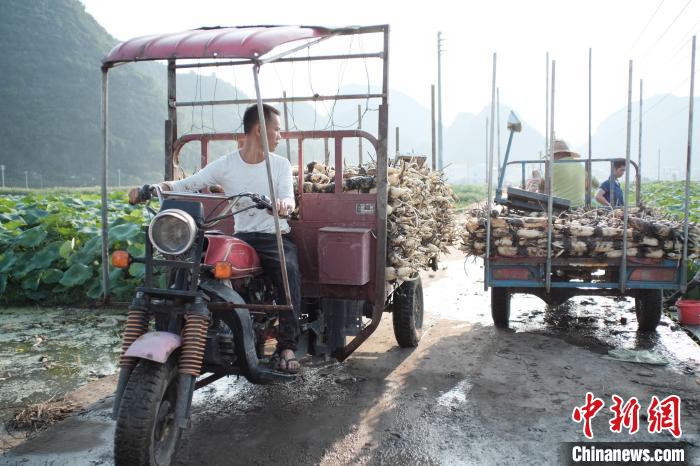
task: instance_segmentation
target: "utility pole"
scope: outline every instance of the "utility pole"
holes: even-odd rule
[[[28,171],[25,170],[24,172],[25,176],[25,187],[27,190],[29,186],[28,185]]]
[[[500,116],[500,95],[499,88],[496,88],[496,112],[497,134],[497,176],[500,180],[501,166],[501,157],[500,134],[500,125],[501,121]]]
[[[488,161],[489,155],[489,147],[488,138],[489,134],[488,130],[489,126],[489,119],[490,118],[486,117],[485,126],[485,180],[485,184],[488,184],[489,176],[489,165]]]
[[[5,188],[5,176],[4,178],[5,165],[3,164],[1,165],[0,166],[0,170],[2,174],[2,188]]]
[[[436,139],[435,116],[435,86],[434,83],[431,87],[431,144],[432,166],[432,170],[436,170]]]
[[[400,154],[399,143],[399,128],[397,125],[395,129],[396,139],[396,156],[397,160]]]
[[[443,135],[442,112],[442,91],[441,68],[442,61],[441,56],[443,51],[442,44],[444,40],[441,32],[437,32],[437,39],[438,73],[438,170],[443,171]]]

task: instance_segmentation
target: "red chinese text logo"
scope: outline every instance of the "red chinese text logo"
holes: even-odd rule
[[[623,427],[629,430],[629,434],[635,434],[639,429],[639,415],[640,405],[636,397],[632,397],[623,405],[623,399],[617,395],[612,395],[613,405],[610,409],[614,414],[614,418],[609,421],[611,432],[620,433]]]
[[[648,428],[648,432],[653,433],[659,433],[664,430],[668,430],[674,437],[679,438],[682,433],[680,422],[680,397],[676,395],[670,395],[660,401],[657,396],[653,396],[647,412],[649,423]]]
[[[593,437],[591,421],[604,406],[604,402],[600,399],[595,397],[591,392],[586,392],[586,403],[581,407],[575,407],[572,414],[572,418],[575,422],[579,423],[583,422],[584,424],[583,430],[584,434],[587,438],[592,439]]]
[[[678,439],[682,434],[680,418],[680,397],[676,395],[670,395],[661,400],[656,396],[652,396],[651,401],[647,410],[648,428],[648,433],[659,433],[666,430]],[[635,434],[639,429],[639,416],[641,405],[636,397],[632,397],[625,402],[623,398],[614,394],[612,398],[613,403],[610,407],[613,416],[609,423],[610,431],[614,433],[621,433],[623,429],[627,429],[629,434]],[[591,392],[586,392],[584,405],[575,407],[571,416],[573,421],[577,423],[583,423],[583,432],[586,438],[593,439],[592,420],[606,404],[603,400],[594,396]]]

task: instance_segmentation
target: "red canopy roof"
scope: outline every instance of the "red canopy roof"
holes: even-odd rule
[[[205,28],[174,33],[139,37],[117,44],[103,59],[103,65],[108,66],[121,62],[149,60],[227,58],[253,59],[261,57],[276,47],[296,40],[319,38],[349,31],[345,29],[331,29],[319,27],[297,26],[252,26],[248,27],[227,27]]]

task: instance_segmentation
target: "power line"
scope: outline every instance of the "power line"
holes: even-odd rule
[[[700,19],[687,33],[682,36],[682,41],[677,43],[677,47],[673,54],[668,59],[665,64],[670,63],[681,51],[685,50],[686,45],[692,40],[693,35],[695,35],[697,26],[700,25]]]
[[[647,51],[642,57],[642,59],[646,57],[651,51],[660,41],[666,34],[675,23],[682,14],[685,11],[692,1],[693,0],[688,0],[688,1],[661,35],[651,46]]]
[[[667,93],[651,106],[643,111],[643,116],[645,116],[652,110],[659,105],[664,101],[676,91],[684,85],[691,79],[689,75],[684,81],[677,85],[677,86]],[[620,128],[616,131],[611,133],[610,137],[616,136],[623,131],[626,130],[626,125]],[[700,71],[700,65],[695,70],[696,72]],[[633,122],[637,121],[637,119],[633,118]],[[673,116],[676,112],[668,116]]]
[[[633,50],[639,40],[656,15],[663,4],[665,0],[661,0],[659,4],[651,16],[648,21],[639,34],[630,48],[630,51]]]

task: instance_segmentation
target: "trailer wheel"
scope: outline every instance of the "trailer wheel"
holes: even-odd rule
[[[650,289],[648,290],[639,290],[635,302],[635,309],[638,325],[638,330],[642,332],[651,332],[655,331],[661,317],[662,307],[662,290]]]
[[[422,283],[420,277],[416,279],[402,283],[394,293],[393,302],[393,325],[395,337],[399,346],[403,348],[416,347],[422,335],[423,315],[424,308],[423,303],[423,296]]]
[[[178,372],[173,356],[164,364],[144,360],[140,361],[131,374],[122,398],[116,424],[114,445],[115,465],[141,465],[156,466],[169,464],[175,451],[181,432],[175,421],[175,406],[177,399]]]
[[[510,293],[508,288],[492,287],[491,290],[491,313],[495,327],[508,328],[509,324],[510,306]]]

